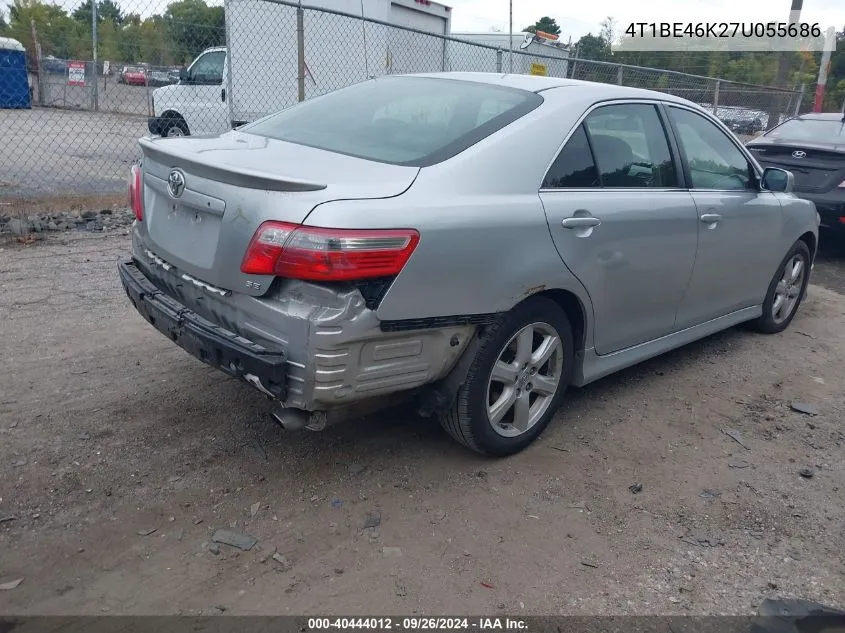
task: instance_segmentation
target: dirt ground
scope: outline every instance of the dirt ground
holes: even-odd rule
[[[0,613],[11,614],[577,614],[749,614],[764,597],[801,597],[841,607],[845,593],[845,370],[845,297],[843,256],[829,253],[817,267],[818,280],[790,330],[766,337],[735,328],[570,393],[570,398],[544,436],[524,453],[506,460],[484,460],[449,440],[436,424],[401,408],[321,433],[287,435],[268,417],[269,405],[257,392],[201,364],[170,343],[134,312],[120,287],[115,265],[129,246],[125,235],[62,234],[31,247],[0,244],[0,345],[4,367],[0,384]],[[218,528],[234,529],[259,539],[249,552],[211,542]],[[795,400],[814,406],[817,416],[790,410]]]

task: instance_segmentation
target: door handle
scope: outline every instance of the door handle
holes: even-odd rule
[[[711,224],[719,222],[721,219],[721,215],[713,213],[709,213],[700,215],[700,220],[702,223]]]
[[[226,100],[226,91],[224,87],[221,91],[221,99],[224,103]]]
[[[561,223],[564,228],[573,229],[594,227],[599,226],[601,222],[598,218],[592,217],[572,217],[563,219]]]

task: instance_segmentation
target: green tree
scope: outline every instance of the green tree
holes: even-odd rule
[[[97,10],[98,24],[106,21],[110,21],[116,25],[121,25],[124,19],[120,7],[112,0],[99,0],[97,3]],[[84,24],[90,25],[92,17],[92,4],[93,0],[87,0],[74,11],[72,15],[73,19]]]
[[[9,15],[9,21],[4,35],[20,41],[28,51],[34,52],[34,45],[32,39],[31,21],[34,21],[40,44],[44,55],[69,56],[75,53],[73,45],[76,40],[76,26],[73,21],[62,8],[56,5],[43,3],[39,0],[13,0],[12,4],[8,5]]]
[[[225,24],[223,7],[209,7],[204,0],[179,0],[168,5],[163,17],[167,32],[173,52],[179,61],[184,63],[191,60],[206,48],[225,44]]]
[[[525,28],[522,30],[525,32],[535,33],[539,31],[555,35],[560,35],[561,30],[555,19],[547,16],[543,16],[536,23]]]
[[[576,44],[575,49],[579,58],[590,60],[605,60],[609,55],[609,49],[606,40],[600,36],[593,35],[589,33],[580,38]]]

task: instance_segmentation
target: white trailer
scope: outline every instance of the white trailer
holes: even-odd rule
[[[229,101],[229,119],[235,126],[295,104],[300,98],[298,51],[300,36],[304,47],[304,98],[308,99],[370,78],[388,74],[441,71],[449,69],[447,41],[430,33],[442,36],[450,33],[451,7],[428,0],[318,0],[309,2],[308,7],[322,8],[329,11],[303,10],[300,25],[297,7],[261,0],[226,0]],[[406,26],[419,32],[396,28],[390,25]],[[361,20],[362,16],[381,23]]]
[[[511,73],[510,54],[511,45],[513,50],[513,65],[512,72],[516,74],[530,74],[559,77],[567,77],[569,69],[570,46],[557,40],[526,32],[514,33],[512,37],[507,33],[493,32],[462,32],[451,34],[454,38],[497,49],[502,52],[494,58],[496,64],[495,68],[489,68],[491,55],[480,55],[476,47],[450,42],[450,69],[458,71],[472,71],[476,70]],[[485,68],[478,68],[478,58],[483,56]]]
[[[441,36],[450,34],[451,7],[429,0],[310,0],[303,6],[301,31],[295,2],[284,4],[270,0],[225,0],[227,46],[206,49],[181,73],[179,84],[157,88],[153,93],[154,116],[148,120],[151,134],[167,136],[220,134],[235,126],[295,104],[299,100],[298,43],[300,32],[304,46],[305,74],[304,97],[308,98],[383,74],[440,71],[448,67],[446,41]],[[392,24],[417,30],[402,30]],[[362,16],[379,22],[363,21]]]

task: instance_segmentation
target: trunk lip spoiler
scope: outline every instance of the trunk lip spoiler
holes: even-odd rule
[[[291,192],[305,192],[325,190],[328,186],[326,183],[290,178],[266,172],[229,165],[225,166],[208,164],[199,158],[188,153],[165,149],[159,144],[157,139],[143,137],[138,140],[144,155],[164,165],[189,169],[196,176],[250,189]]]

